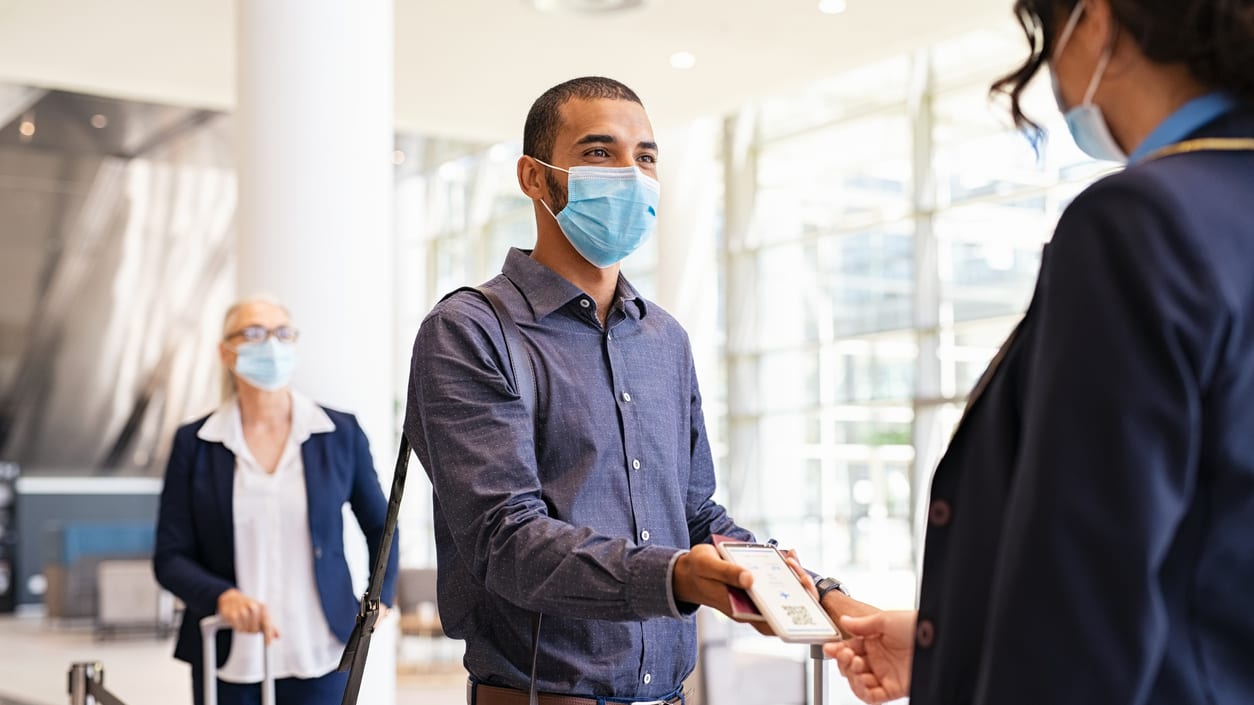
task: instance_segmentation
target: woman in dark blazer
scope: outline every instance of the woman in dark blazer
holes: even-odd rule
[[[273,642],[271,666],[279,705],[339,704],[347,676],[334,670],[354,624],[358,602],[344,555],[342,505],[348,503],[367,539],[372,563],[379,550],[387,509],[364,435],[354,416],[321,407],[289,388],[297,335],[283,306],[262,298],[235,304],[226,315],[220,353],[234,392],[213,414],[180,428],[175,435],[160,504],[154,561],[157,580],[185,603],[186,609],[174,656],[192,664],[194,701],[200,705],[203,697],[202,646],[198,624],[205,615],[220,614],[234,629],[218,635],[219,702],[228,705],[259,702],[262,644]],[[393,545],[382,601],[392,603],[397,555]]]
[[[1033,51],[1022,68],[995,86],[1010,94],[1016,121],[1027,124],[1017,101],[1027,81],[1047,66],[1076,143],[1096,158],[1128,161],[1128,169],[1096,182],[1065,210],[1044,256],[1038,284],[1026,316],[978,385],[932,484],[919,610],[842,618],[842,626],[859,637],[829,647],[858,696],[873,703],[909,694],[912,705],[1090,704],[1173,705],[1254,702],[1254,150],[1254,0],[1017,0],[1015,7]]]

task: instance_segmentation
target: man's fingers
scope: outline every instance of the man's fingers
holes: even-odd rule
[[[813,580],[801,565],[794,552],[790,549],[787,553],[786,561],[801,584],[817,601],[818,593]]]
[[[699,577],[745,588],[749,587],[752,582],[752,576],[750,572],[736,564],[722,558],[714,547],[708,544],[699,544],[692,547],[689,557],[693,560]]]

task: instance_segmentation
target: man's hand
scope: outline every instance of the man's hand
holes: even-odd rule
[[[221,594],[218,599],[217,612],[233,630],[242,633],[262,633],[266,646],[280,637],[277,626],[272,623],[267,607],[262,603],[248,597],[234,587]]]
[[[825,654],[836,660],[841,673],[846,677],[854,694],[866,703],[876,704],[909,695],[916,611],[876,611],[866,616],[842,616],[839,625],[851,638],[823,646]]]
[[[673,572],[673,593],[676,601],[712,606],[730,617],[732,612],[727,591],[729,586],[747,588],[752,584],[753,576],[748,570],[723,559],[711,544],[698,544],[676,561]]]

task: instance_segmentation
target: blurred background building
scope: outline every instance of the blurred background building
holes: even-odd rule
[[[912,605],[930,477],[972,386],[1028,303],[1044,242],[1063,206],[1109,166],[1088,161],[1066,136],[1047,84],[1033,86],[1026,104],[1053,138],[1034,146],[988,98],[988,84],[1022,59],[1026,47],[1005,0],[366,0],[110,0],[0,0],[0,608],[46,615],[50,589],[67,590],[64,574],[50,585],[49,567],[65,569],[74,526],[98,532],[150,525],[173,430],[216,407],[221,392],[216,347],[224,308],[240,294],[269,290],[290,303],[304,337],[297,385],[320,400],[361,414],[386,484],[403,411],[410,345],[424,314],[445,292],[495,275],[508,247],[533,243],[533,215],[514,178],[525,111],[543,89],[573,76],[599,74],[621,79],[641,94],[660,140],[663,199],[658,235],[624,264],[624,274],[684,323],[692,335],[720,479],[719,497],[741,524],[798,550],[809,565],[842,578],[857,596],[890,608]],[[415,468],[404,507],[401,565],[414,570],[434,567],[428,483]],[[803,661],[799,650],[732,629],[731,651]]]

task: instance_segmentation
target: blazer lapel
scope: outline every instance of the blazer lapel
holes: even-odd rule
[[[972,410],[981,399],[1005,358],[1016,342],[1028,318],[1031,314],[1039,295],[1041,284],[1039,273],[1037,283],[1026,311],[995,355],[969,395],[961,417],[955,429],[952,437],[956,437],[968,418]],[[1049,244],[1042,247],[1041,267],[1042,272],[1049,250]]]
[[[301,446],[301,452],[304,469],[309,526],[310,532],[316,543],[320,535],[318,529],[321,523],[322,513],[316,500],[320,496],[319,489],[332,486],[327,472],[329,465],[326,439],[331,435],[324,433],[314,433]]]
[[[1006,340],[992,359],[969,396],[958,425],[958,429],[965,422],[971,410],[980,400],[1007,354],[1014,344],[1026,318],[1026,316],[1016,324]]]

